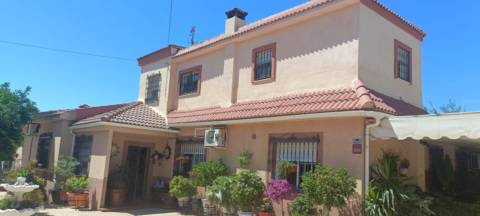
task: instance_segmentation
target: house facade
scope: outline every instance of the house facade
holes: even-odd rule
[[[418,165],[410,170],[410,174],[420,186],[424,188],[424,159],[425,147],[414,141],[371,141],[369,149],[365,147],[366,142],[370,142],[366,128],[384,116],[422,114],[421,45],[424,33],[375,1],[311,1],[250,24],[246,24],[246,12],[237,9],[227,12],[224,34],[180,50],[171,60],[171,66],[167,117],[169,126],[180,129],[177,141],[179,147],[195,145],[200,147],[204,145],[203,132],[210,128],[219,128],[226,132],[226,145],[218,148],[208,148],[203,153],[205,159],[221,159],[234,171],[239,165],[235,158],[243,151],[253,152],[252,167],[266,182],[275,177],[275,164],[282,159],[297,163],[298,168],[294,182],[298,185],[302,174],[312,169],[313,164],[319,163],[334,167],[345,167],[359,181],[357,190],[361,195],[365,189],[365,161],[372,162],[381,156],[383,150],[394,150]],[[182,154],[191,157],[200,157],[188,151]],[[189,170],[179,170],[181,174]],[[367,150],[372,156],[365,155]]]
[[[245,150],[254,154],[251,166],[266,183],[276,177],[276,164],[282,159],[297,164],[295,175],[290,181],[298,186],[304,173],[310,171],[318,163],[337,168],[346,168],[357,180],[357,193],[364,194],[367,186],[369,165],[382,156],[382,151],[394,151],[410,161],[411,167],[407,174],[424,190],[427,147],[416,140],[383,140],[370,138],[370,129],[378,125],[381,119],[390,116],[423,114],[422,94],[421,47],[425,33],[375,0],[313,0],[252,23],[247,23],[247,12],[236,9],[227,12],[223,34],[189,47],[171,45],[137,59],[141,69],[138,101],[114,106],[67,120],[61,124],[57,121],[62,139],[48,142],[55,146],[48,167],[52,167],[59,155],[72,155],[81,162],[79,173],[90,177],[90,208],[108,207],[108,174],[121,166],[137,171],[129,173],[129,197],[131,202],[151,200],[152,185],[159,180],[167,180],[176,175],[187,175],[194,164],[211,159],[222,159],[233,174],[239,166],[236,157]],[[38,134],[26,140],[22,154],[22,164],[27,164],[32,155],[43,157],[43,153],[29,148],[29,142],[40,144]],[[212,129],[223,139],[220,145],[205,147]],[[42,134],[56,130],[41,126]]]

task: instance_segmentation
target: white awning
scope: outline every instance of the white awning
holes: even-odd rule
[[[448,140],[453,141],[456,143],[471,144],[475,143],[480,144],[480,112],[473,113],[458,113],[435,115],[407,116],[391,116],[383,119],[379,127],[377,128],[372,128],[372,137],[378,139],[397,139],[401,140],[408,139],[421,140],[435,142],[442,142]]]

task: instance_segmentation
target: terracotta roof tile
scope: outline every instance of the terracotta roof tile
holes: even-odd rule
[[[215,107],[186,111],[172,111],[167,116],[170,123],[205,122],[210,121],[232,120],[280,116],[306,114],[343,111],[366,110],[377,111],[397,115],[424,114],[424,110],[407,103],[368,89],[359,81],[355,81],[352,88],[341,88],[337,89],[289,95],[267,99],[243,102],[237,103],[225,108],[219,107]]]
[[[265,26],[281,21],[288,18],[293,17],[316,8],[330,4],[340,1],[341,0],[311,0],[299,5],[262,19],[252,23],[239,28],[236,32],[229,34],[222,34],[212,38],[206,40],[202,42],[180,50],[174,57],[178,57],[195,51],[200,49],[212,46],[216,44],[254,31]],[[409,22],[405,19],[382,4],[377,0],[362,0],[362,2],[370,6],[372,6],[391,17],[399,21],[402,25],[407,26],[408,30],[416,34],[420,35],[419,38],[423,38],[425,34],[421,29]]]
[[[72,125],[79,125],[92,123],[103,122],[108,122],[145,127],[166,129],[168,127],[165,118],[150,107],[146,105],[141,102],[134,102],[125,104],[117,108],[79,121]]]

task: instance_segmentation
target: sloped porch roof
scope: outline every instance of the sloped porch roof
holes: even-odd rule
[[[434,144],[449,143],[457,146],[468,147],[473,147],[480,148],[480,112],[475,112],[467,113],[457,113],[434,115],[402,116],[391,116],[383,119],[379,127],[372,129],[372,137],[379,139],[398,139],[400,140],[411,139],[423,141],[427,143]]]

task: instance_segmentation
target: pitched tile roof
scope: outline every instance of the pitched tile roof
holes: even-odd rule
[[[248,33],[254,31],[271,24],[276,23],[285,19],[299,15],[305,12],[307,12],[322,6],[338,2],[341,0],[310,0],[305,3],[283,11],[239,28],[236,32],[229,34],[222,34],[202,42],[180,50],[174,57],[182,56],[200,49],[212,46],[216,44]],[[399,23],[406,28],[408,32],[418,35],[418,38],[422,38],[426,35],[421,29],[406,20],[402,17],[386,7],[377,0],[361,0],[361,2],[375,10],[380,12],[394,21]]]
[[[80,120],[87,118],[103,113],[108,112],[126,105],[128,104],[115,104],[113,105],[100,106],[92,107],[78,108],[74,110],[76,114],[76,119],[77,121]]]
[[[227,108],[215,107],[186,111],[174,111],[167,114],[169,123],[182,123],[245,119],[256,118],[280,116],[306,114],[344,111],[365,110],[371,110],[396,115],[425,114],[424,110],[402,101],[387,96],[368,89],[361,81],[354,81],[353,88],[343,88],[284,96],[267,99],[236,103]]]
[[[131,103],[125,104],[112,110],[98,114],[88,118],[83,119],[73,124],[74,125],[80,125],[92,123],[103,122],[109,122],[137,126],[165,129],[168,128],[165,118],[150,107],[146,105],[141,102],[133,102]]]

